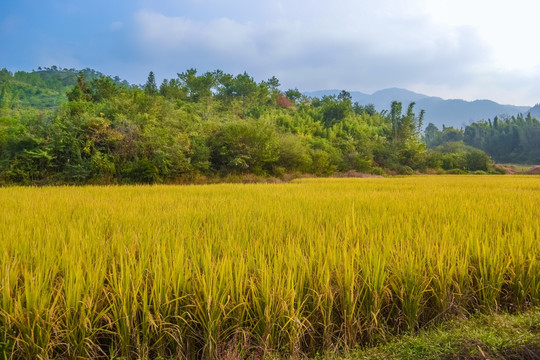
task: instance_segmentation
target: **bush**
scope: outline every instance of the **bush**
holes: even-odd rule
[[[490,158],[487,154],[480,150],[472,150],[466,154],[466,166],[469,171],[475,171],[479,170],[487,172],[492,162]]]
[[[130,164],[123,172],[124,176],[128,182],[152,184],[159,180],[159,172],[158,168],[154,165],[147,159],[142,159]]]
[[[442,155],[442,167],[444,170],[461,169],[465,168],[466,164],[466,161],[463,154],[457,153],[448,153],[450,154],[446,154]]]
[[[410,175],[414,174],[414,170],[410,167],[406,165],[401,165],[403,166],[399,166],[397,169],[398,174],[403,175]]]
[[[428,151],[426,155],[425,162],[426,167],[432,169],[437,169],[442,167],[443,161],[443,156],[441,153],[434,151]]]
[[[461,169],[455,168],[457,169],[451,169],[446,172],[448,174],[459,175],[463,174],[467,174],[468,172],[462,169]]]
[[[377,167],[373,167],[371,171],[372,174],[377,175],[383,176],[387,175],[383,168]]]
[[[224,124],[213,139],[211,144],[212,150],[211,158],[213,167],[224,172],[243,173],[250,172],[257,175],[265,175],[279,159],[279,146],[276,129],[270,124],[262,121],[251,120],[246,122],[242,121],[229,122]]]
[[[360,172],[364,172],[368,173],[371,172],[372,166],[371,161],[367,159],[361,154],[357,152],[352,152],[345,155],[345,166],[349,169],[355,170]]]
[[[309,146],[303,142],[301,138],[293,135],[282,135],[279,139],[279,158],[277,163],[279,166],[287,171],[293,171],[308,172],[310,169],[312,164],[312,160],[309,153]],[[279,173],[275,173],[276,175],[280,175]]]
[[[311,155],[312,157],[312,172],[318,176],[329,176],[336,172],[336,166],[331,163],[329,154],[323,150],[316,149],[313,150]]]

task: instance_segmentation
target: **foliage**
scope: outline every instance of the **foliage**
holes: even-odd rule
[[[536,164],[540,163],[540,122],[529,113],[526,117],[521,115],[504,118],[495,117],[492,122],[491,120],[474,123],[466,127],[464,133],[464,142],[467,144],[483,150],[499,162]]]
[[[476,314],[468,318],[457,317],[451,318],[438,326],[430,328],[420,333],[413,335],[406,335],[372,348],[351,351],[348,355],[343,357],[333,356],[323,357],[329,360],[374,360],[383,359],[406,360],[473,359],[540,359],[540,342],[539,338],[540,310],[538,308],[528,312],[516,314]]]
[[[507,117],[500,117],[496,116],[493,120],[481,121],[470,124],[463,129],[456,129],[452,127],[445,127],[443,124],[443,129],[439,130],[435,125],[429,124],[426,128],[424,134],[424,139],[428,148],[436,148],[447,143],[463,141],[464,144],[474,147],[485,152],[496,161],[500,163],[533,164],[540,164],[540,122],[529,113],[526,117],[521,114],[517,116]]]
[[[441,167],[446,170],[457,169],[464,170],[472,172],[477,171],[495,171],[493,164],[489,156],[482,151],[470,146],[464,145],[462,141],[457,142],[449,142],[439,146],[435,150],[442,155],[440,158],[442,162]]]
[[[280,177],[288,173],[304,172],[322,176],[352,170],[368,173],[385,171],[408,174],[432,168],[492,171],[492,166],[478,163],[490,160],[479,154],[469,156],[469,165],[453,159],[435,159],[420,138],[423,111],[417,116],[413,111],[414,103],[409,104],[406,113],[402,115],[402,103],[392,102],[390,112],[377,112],[372,105],[362,107],[352,103],[351,96],[346,90],[336,96],[308,99],[295,89],[281,94],[279,80],[274,77],[258,83],[245,72],[235,76],[219,70],[199,74],[196,69],[189,69],[173,79],[164,79],[158,90],[153,72],[149,73],[146,84],[135,87],[89,69],[79,71],[53,68],[28,73],[18,72],[14,75],[3,69],[0,76],[0,183],[36,184],[131,183],[167,183],[184,182],[203,177],[212,178],[243,174]],[[456,139],[445,135],[439,137],[446,141]],[[426,139],[431,148],[437,143],[431,139]],[[47,94],[56,94],[52,104]]]

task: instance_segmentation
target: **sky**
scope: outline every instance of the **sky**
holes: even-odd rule
[[[530,0],[283,0],[34,0],[0,0],[0,68],[29,71],[41,67],[91,68],[112,76],[119,76],[133,84],[143,84],[151,70],[158,80],[172,78],[192,67],[202,73],[219,69],[232,74],[248,72],[257,82],[275,76],[280,80],[282,90],[297,88],[302,91],[336,89],[369,93],[392,87],[404,88],[428,95],[469,100],[488,99],[504,104],[533,105],[540,102],[540,49],[538,45],[540,2]]]

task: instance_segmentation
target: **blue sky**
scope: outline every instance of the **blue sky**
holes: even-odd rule
[[[149,71],[153,69],[158,79],[174,77],[192,66],[202,72],[220,69],[233,74],[246,71],[258,81],[277,75],[284,89],[295,87],[305,91],[334,88],[370,93],[387,87],[400,87],[445,98],[486,99],[519,105],[533,105],[540,102],[540,50],[537,44],[537,17],[540,12],[540,2],[528,0],[436,0],[355,0],[290,0],[286,1],[266,0],[253,1],[241,0],[107,0],[88,1],[44,0],[0,0],[0,66],[12,71],[37,69],[40,65],[81,68],[89,67],[113,76],[117,75],[133,83],[144,83]]]

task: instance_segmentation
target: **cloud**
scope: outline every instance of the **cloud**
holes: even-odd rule
[[[503,32],[505,5],[496,2],[488,11],[495,17],[487,20],[479,17],[486,8],[482,6],[468,6],[466,0],[455,2],[444,0],[440,7],[426,0],[394,0],[364,1],[335,0],[330,3],[319,1],[291,0],[284,2],[265,0],[247,3],[239,0],[190,0],[176,6],[170,1],[166,12],[156,6],[136,12],[134,41],[144,61],[165,72],[164,76],[169,77],[192,66],[204,72],[219,68],[229,73],[247,72],[259,81],[276,74],[284,87],[297,87],[303,90],[334,88],[371,92],[387,87],[403,87],[415,90],[438,90],[433,95],[465,99],[488,98],[503,102],[531,103],[536,101],[540,70],[532,45],[518,61],[514,53],[501,56],[513,35],[519,44],[525,44],[526,35],[517,30]],[[498,37],[488,37],[496,28],[500,28]]]
[[[475,50],[483,48],[478,42],[473,29],[462,27],[450,33],[435,28],[427,21],[421,18],[395,18],[394,13],[384,14],[378,19],[369,19],[356,26],[356,19],[340,22],[327,19],[332,24],[322,25],[317,21],[307,19],[297,20],[281,19],[263,22],[239,22],[229,18],[220,18],[205,22],[191,20],[185,17],[170,17],[156,12],[140,11],[136,16],[140,46],[148,57],[166,64],[168,60],[177,66],[192,64],[212,68],[230,67],[229,71],[247,71],[252,75],[268,76],[274,74],[286,77],[285,81],[293,83],[300,87],[312,89],[339,85],[353,89],[404,84],[419,78],[437,82],[455,82],[484,60]]]
[[[175,77],[177,73],[195,66],[200,72],[220,69],[234,74],[246,71],[258,81],[277,75],[284,88],[297,87],[302,90],[333,88],[371,92],[387,87],[403,87],[439,96],[470,99],[487,98],[506,103],[532,104],[540,100],[540,49],[536,44],[536,18],[540,10],[540,2],[532,0],[515,0],[511,2],[500,0],[334,0],[330,1],[314,0],[156,0],[73,2],[66,0],[45,0],[30,7],[24,2],[10,1],[0,19],[0,35],[6,44],[0,58],[5,66],[30,68],[50,64],[42,62],[45,56],[67,62],[56,64],[64,67],[74,63],[122,76],[132,82],[144,82],[149,71],[153,70],[157,77]]]

